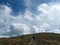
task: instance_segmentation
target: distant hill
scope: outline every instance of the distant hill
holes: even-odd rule
[[[36,34],[32,34],[20,36],[16,37],[6,38],[0,38],[0,45],[60,45],[60,34],[50,33],[38,33]]]

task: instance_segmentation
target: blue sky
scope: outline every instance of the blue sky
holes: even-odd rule
[[[0,4],[4,4],[11,7],[13,9],[13,13],[15,13],[17,15],[20,10],[21,14],[23,12],[25,12],[26,6],[24,0],[0,0]]]
[[[38,33],[46,32],[55,33],[59,33],[60,35],[60,2],[59,4],[60,1],[58,0],[0,0],[0,37],[7,37],[16,36],[29,34]]]
[[[40,0],[27,0],[31,3],[27,5],[30,5],[28,6],[27,6],[25,1],[23,0],[0,0],[0,4],[4,4],[11,7],[13,11],[13,13],[15,16],[19,13],[18,12],[24,13],[27,7],[28,9],[30,8],[31,12],[34,12],[36,9],[37,5],[41,4],[42,3],[47,3],[51,1],[52,0],[42,0],[44,1]],[[29,7],[29,8],[28,8],[28,7]]]

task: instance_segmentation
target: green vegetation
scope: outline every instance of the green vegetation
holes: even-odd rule
[[[36,34],[33,34],[20,36],[16,37],[6,38],[0,38],[0,45],[60,45],[60,34],[48,33],[40,33]]]

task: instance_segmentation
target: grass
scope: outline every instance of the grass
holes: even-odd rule
[[[30,45],[35,45],[33,44],[40,45],[60,45],[60,34],[50,33],[36,33],[38,34],[33,34],[20,36],[16,37],[6,38],[0,38],[0,45],[29,45],[30,42],[32,44]]]

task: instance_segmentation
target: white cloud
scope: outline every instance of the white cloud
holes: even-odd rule
[[[40,33],[45,32],[45,29],[37,26],[33,26],[33,28],[35,31],[35,33]]]
[[[45,29],[50,27],[50,25],[46,23],[45,23],[40,27]]]
[[[40,13],[38,15],[34,15],[27,9],[24,14],[25,15],[19,14],[19,16],[15,17],[11,15],[11,14],[13,10],[9,7],[5,5],[1,5],[0,12],[0,36],[1,34],[3,38],[3,35],[5,35],[5,34],[9,36],[10,33],[12,37],[13,36],[22,35],[28,34],[31,34],[32,32],[35,33],[48,32],[60,33],[60,29],[56,28],[52,29],[54,28],[51,28],[52,26],[55,27],[56,25],[60,25],[60,4],[59,3],[53,4],[48,4],[44,3],[39,5],[38,4],[37,9]],[[3,24],[4,26],[5,27],[2,26]],[[12,28],[13,28],[13,29],[12,30]],[[52,30],[49,30],[50,29]],[[46,32],[46,30],[47,30],[47,31]],[[5,36],[4,36],[4,37],[5,37]]]
[[[41,32],[39,33],[45,32],[47,31],[44,31],[50,27],[51,26],[45,23],[39,26],[33,26],[34,29],[36,33],[38,33]]]
[[[58,33],[60,34],[60,29],[56,28],[54,29],[53,29],[49,31],[46,32]]]
[[[26,24],[15,23],[11,25],[14,27],[14,31],[18,31],[20,32],[17,32],[21,34],[22,32],[22,35],[28,34],[32,33],[30,31],[29,25],[28,27]]]
[[[0,5],[1,9],[0,7],[0,25],[8,23],[8,21],[10,18],[11,8],[5,5]]]
[[[28,20],[33,20],[32,13],[30,13],[27,9],[24,15],[24,18]]]
[[[11,36],[5,35],[0,35],[0,38],[9,38]]]
[[[5,5],[0,5],[0,35],[6,34],[10,32],[11,31],[8,24],[10,18],[11,8]]]
[[[45,15],[40,18],[42,18],[46,16],[47,17],[42,20],[45,21],[51,25],[60,25],[60,4],[59,3],[53,4],[54,3],[50,4],[42,3],[44,4],[39,5],[37,8],[38,11],[42,12],[41,15]]]
[[[6,34],[10,32],[11,30],[8,29],[8,30],[3,29],[5,30],[1,29],[0,29],[0,36],[2,34]]]
[[[10,15],[11,11],[12,11],[11,8],[5,5],[4,6],[4,10],[3,11],[6,15]]]
[[[37,10],[42,12],[44,14],[48,12],[48,8],[49,8],[47,4],[45,3],[40,5],[37,7]]]

